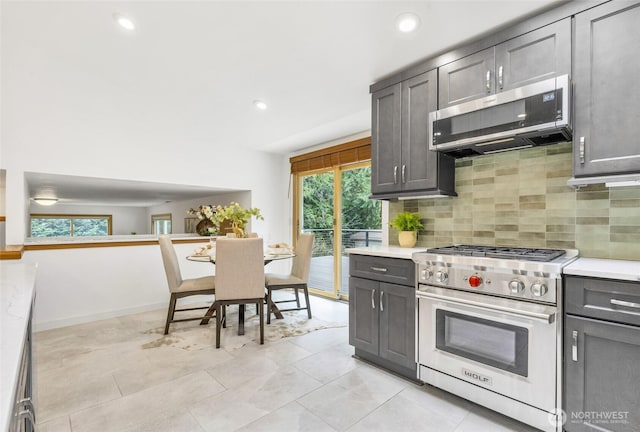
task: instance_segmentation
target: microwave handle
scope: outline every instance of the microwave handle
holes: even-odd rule
[[[486,89],[488,94],[491,93],[491,71],[489,70],[487,70],[486,77]]]

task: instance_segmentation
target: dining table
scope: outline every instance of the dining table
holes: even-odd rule
[[[295,253],[264,253],[264,266],[274,261],[295,258]],[[187,256],[186,259],[190,261],[208,263],[215,265],[215,254],[209,253],[197,254]],[[244,335],[245,331],[244,327],[245,305],[240,303],[238,314],[239,314],[238,335]],[[207,311],[200,324],[205,326],[213,316],[215,309],[215,301]],[[274,313],[276,319],[283,319],[283,316],[276,304],[272,302],[271,313]]]

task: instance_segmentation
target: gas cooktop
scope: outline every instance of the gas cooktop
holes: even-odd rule
[[[548,262],[564,255],[566,250],[525,248],[513,247],[479,246],[475,245],[454,245],[449,246],[427,249],[426,253],[431,253],[445,255],[468,256],[520,260]]]

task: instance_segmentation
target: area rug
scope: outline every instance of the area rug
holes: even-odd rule
[[[147,349],[165,346],[173,347],[191,351],[209,348],[215,345],[215,335],[216,325],[214,317],[207,325],[199,325],[199,321],[191,321],[172,324],[169,335],[163,335],[165,326],[149,328],[142,332],[146,334],[159,334],[158,338],[143,344],[142,348]],[[308,319],[306,310],[301,311],[292,311],[283,313],[283,319],[275,319],[272,314],[271,324],[266,325],[266,313],[265,317],[264,334],[265,343],[291,337],[300,336],[317,330],[348,327],[346,322],[331,322],[316,318]],[[245,335],[237,335],[238,319],[238,306],[229,306],[227,310],[227,327],[221,330],[221,346],[226,349],[237,349],[251,343],[259,344],[259,319],[254,306],[248,306],[245,315]]]

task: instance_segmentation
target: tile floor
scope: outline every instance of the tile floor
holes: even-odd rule
[[[534,431],[527,426],[428,385],[420,386],[352,358],[353,349],[348,343],[348,304],[312,297],[313,319],[330,326],[300,336],[281,338],[274,337],[275,328],[266,327],[267,340],[263,346],[256,343],[258,328],[248,323],[245,336],[237,336],[234,326],[223,330],[222,348],[214,349],[215,335],[211,326],[201,326],[195,321],[173,325],[169,336],[162,337],[165,310],[144,313],[36,333],[35,342],[40,432],[132,432],[279,431],[404,431],[467,432]]]

